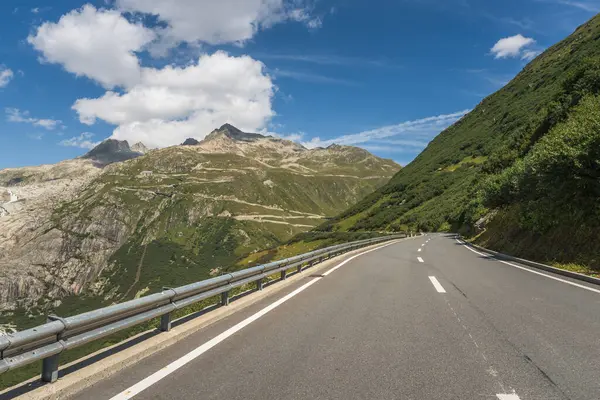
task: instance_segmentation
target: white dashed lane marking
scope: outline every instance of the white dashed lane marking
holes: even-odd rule
[[[443,287],[439,282],[435,276],[429,276],[429,278],[432,283],[434,287],[437,291],[439,293],[446,293],[445,289]],[[460,322],[460,319],[459,320]]]

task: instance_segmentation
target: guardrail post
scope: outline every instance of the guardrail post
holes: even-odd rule
[[[229,304],[229,291],[227,291],[222,293],[221,294],[221,304],[224,306],[228,306]]]
[[[42,369],[41,380],[44,382],[52,383],[58,380],[59,359],[60,353],[47,357],[42,360]],[[47,316],[47,322],[51,322],[56,320],[60,320],[60,318],[55,316]],[[57,340],[60,340],[60,335],[61,334],[57,335]]]
[[[258,291],[262,291],[263,289],[263,280],[262,278],[256,281],[257,289]]]
[[[168,332],[171,330],[172,324],[172,314],[170,311],[169,313],[162,315],[160,321],[160,331],[164,332]],[[173,290],[169,287],[163,287],[162,291],[169,290]],[[173,301],[171,298],[171,302]]]
[[[59,354],[56,354],[49,357],[43,359],[42,368],[42,373],[41,378],[43,382],[54,383],[58,378]]]
[[[171,330],[172,324],[172,313],[169,312],[169,313],[162,315],[160,321],[160,330],[163,332],[167,332]]]
[[[286,280],[287,278],[287,269],[286,271],[285,269],[281,271],[281,280]]]
[[[302,272],[302,268],[303,264],[301,264],[297,266],[297,273],[298,273]]]

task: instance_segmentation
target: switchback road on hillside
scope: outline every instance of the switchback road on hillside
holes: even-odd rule
[[[465,246],[449,235],[430,235],[388,245],[355,258],[332,270],[307,275],[289,287],[205,328],[172,346],[81,392],[77,399],[279,399],[418,399],[587,400],[600,399],[600,287],[518,265],[492,259]]]

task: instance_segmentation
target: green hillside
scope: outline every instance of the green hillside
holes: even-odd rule
[[[0,234],[0,330],[29,327],[50,312],[67,315],[157,292],[165,286],[177,286],[215,276],[256,252],[283,244],[295,235],[312,229],[383,185],[401,168],[392,161],[379,158],[360,148],[345,146],[309,149],[287,140],[245,133],[230,125],[224,125],[199,142],[149,151],[126,161],[111,164],[99,169],[86,159],[71,160],[54,165],[0,171],[0,185],[8,185],[24,196],[4,221],[8,233]],[[131,152],[126,142],[107,141],[89,154],[101,154],[103,160]]]
[[[506,87],[482,101],[473,111],[435,138],[417,158],[393,177],[389,183],[319,228],[326,231],[400,230],[408,227],[425,231],[452,230],[474,236],[487,246],[546,261],[574,262],[600,269],[598,238],[600,234],[600,215],[598,198],[600,194],[600,97],[600,16],[596,16],[566,39],[550,48],[524,68]]]

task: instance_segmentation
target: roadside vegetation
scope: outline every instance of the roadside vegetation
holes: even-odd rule
[[[497,250],[543,262],[564,265],[578,265],[582,271],[600,271],[600,148],[600,15],[592,19],[563,41],[550,48],[524,68],[522,72],[504,88],[483,100],[473,111],[435,138],[421,154],[392,178],[390,182],[336,217],[320,225],[317,229],[325,232],[392,231],[412,229],[426,231],[454,231],[473,238],[478,243]]]

